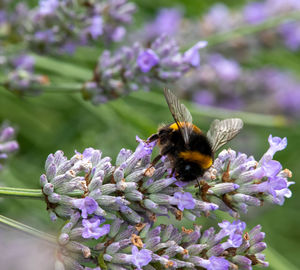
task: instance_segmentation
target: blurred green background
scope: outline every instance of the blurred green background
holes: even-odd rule
[[[19,98],[0,87],[0,122],[8,119],[18,130],[17,138],[20,145],[20,151],[10,160],[9,165],[0,175],[0,185],[12,187],[39,188],[39,177],[44,171],[44,163],[48,154],[60,149],[69,157],[73,155],[74,150],[82,151],[85,147],[94,147],[102,150],[104,154],[115,158],[122,147],[132,149],[136,148],[135,135],[145,138],[156,131],[158,125],[163,122],[167,123],[171,121],[171,116],[164,101],[161,88],[154,86],[150,93],[138,92],[97,107],[83,100],[79,94],[70,94],[46,93],[38,97],[29,98]],[[249,229],[257,224],[261,224],[266,235],[266,241],[269,247],[265,253],[272,269],[300,269],[299,243],[300,239],[300,215],[298,214],[300,186],[296,178],[300,171],[299,162],[299,150],[300,128],[299,121],[295,120],[290,121],[286,126],[278,127],[271,127],[265,124],[263,118],[256,117],[257,124],[247,124],[237,139],[230,144],[233,149],[252,155],[259,159],[268,147],[267,139],[269,135],[284,137],[288,137],[288,145],[287,149],[276,154],[275,159],[281,162],[284,168],[289,168],[293,173],[292,181],[297,183],[291,187],[293,194],[292,198],[286,200],[284,206],[265,206],[260,209],[251,209],[248,215],[241,218],[247,222]],[[57,82],[69,83],[74,84],[91,78],[92,74],[89,68],[92,67],[96,58],[93,50],[81,48],[73,57],[58,56],[54,58],[40,57],[38,61],[38,71],[48,74]],[[59,222],[53,225],[49,219],[44,202],[37,200],[22,200],[1,198],[0,208],[1,214],[25,223],[44,231],[55,233],[59,228]],[[141,21],[147,18],[151,19],[160,7],[179,5],[184,8],[186,17],[198,16],[206,11],[208,7],[218,1],[167,0],[163,1],[155,0],[151,1],[135,1],[140,9],[136,16],[136,20]],[[250,65],[258,66],[268,64],[277,67],[291,69],[300,77],[300,53],[293,53],[280,49],[269,50],[260,53]],[[200,109],[193,107],[194,123],[206,131],[214,117],[204,116]],[[246,1],[219,1],[236,8]],[[200,219],[204,227],[214,224],[212,220]],[[222,218],[229,217],[222,214]]]

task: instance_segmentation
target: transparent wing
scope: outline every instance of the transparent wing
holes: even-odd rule
[[[209,130],[207,133],[207,136],[211,144],[211,145],[213,152],[215,152],[222,146],[232,139],[239,133],[243,126],[243,122],[241,119],[237,118],[233,118],[231,119],[219,120],[217,119],[213,121]]]
[[[189,111],[184,105],[180,103],[179,99],[168,89],[164,88],[164,94],[171,113],[183,137],[185,144],[189,143],[189,138],[192,131],[192,125],[185,125],[182,123],[192,123],[192,117]]]

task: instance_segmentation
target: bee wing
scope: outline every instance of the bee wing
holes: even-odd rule
[[[188,109],[182,104],[181,104],[179,100],[169,89],[165,88],[164,90],[164,94],[171,113],[181,133],[185,143],[186,145],[189,141],[189,138],[192,131],[192,125],[182,125],[183,121],[184,122],[192,123],[192,117]]]
[[[213,121],[209,130],[207,133],[207,136],[211,144],[212,150],[214,152],[215,152],[222,146],[235,137],[243,127],[243,122],[241,119],[237,118],[233,118],[231,119],[219,120],[217,119]]]

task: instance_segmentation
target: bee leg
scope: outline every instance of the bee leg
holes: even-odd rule
[[[199,191],[199,192],[200,193],[196,192],[197,193],[195,194],[200,196],[201,194],[201,190],[200,183],[197,177],[196,180],[198,185]]]
[[[150,165],[146,170],[144,174],[144,175],[148,176],[152,176],[154,172],[154,167],[158,161],[162,158],[162,156],[166,155],[172,150],[173,146],[172,144],[171,146],[165,147],[158,156],[156,156],[150,164]],[[150,138],[154,136],[155,135],[157,134],[155,134],[150,137]]]
[[[147,176],[151,177],[153,174],[155,170],[154,166],[155,166],[157,162],[161,159],[162,155],[160,154],[157,156],[156,156],[150,164],[149,166],[144,173],[145,176]]]
[[[159,137],[157,133],[156,134],[152,134],[146,141],[148,143],[150,143],[157,140]]]

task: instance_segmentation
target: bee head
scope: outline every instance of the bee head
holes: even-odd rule
[[[181,181],[191,181],[195,180],[198,176],[202,176],[204,172],[203,168],[201,168],[198,164],[191,162],[184,161],[179,159],[175,166],[176,170],[176,178]]]

